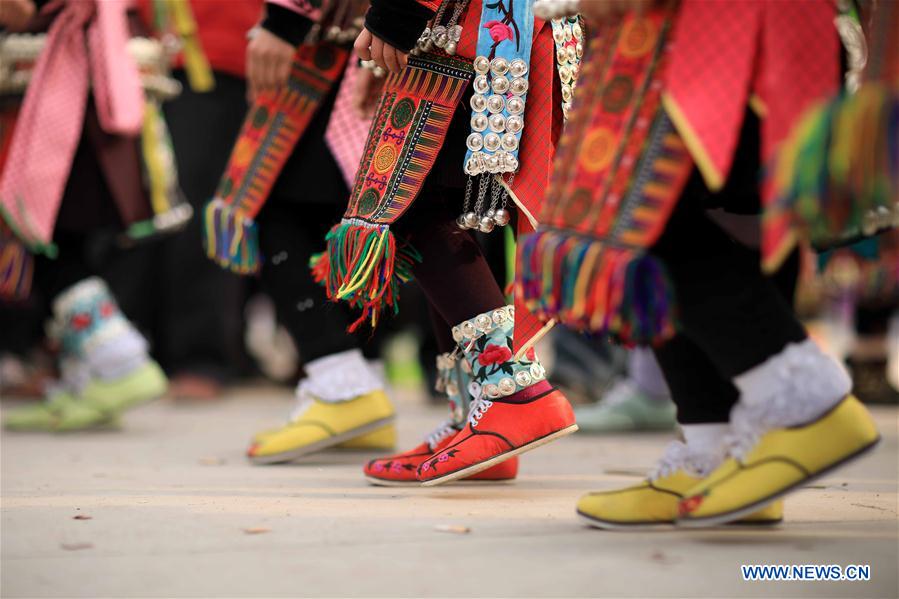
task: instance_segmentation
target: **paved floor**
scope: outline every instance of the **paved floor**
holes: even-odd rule
[[[517,484],[490,487],[460,486],[406,490],[371,488],[359,476],[364,454],[330,453],[287,467],[250,467],[240,455],[249,432],[279,422],[288,407],[288,392],[257,388],[236,392],[223,402],[183,405],[159,402],[129,416],[126,431],[55,436],[2,434],[2,597],[45,597],[530,596],[734,596],[897,597],[897,410],[883,409],[875,412],[885,439],[874,455],[797,493],[787,504],[787,523],[775,530],[749,530],[731,527],[705,531],[605,532],[585,528],[573,517],[573,503],[583,490],[609,488],[632,482],[648,470],[668,438],[665,434],[595,438],[579,434],[527,455]],[[750,583],[741,581],[740,563],[871,564],[872,581],[862,583]],[[408,446],[443,414],[408,401],[401,404],[400,439]],[[466,534],[440,531],[445,527],[469,527]]]

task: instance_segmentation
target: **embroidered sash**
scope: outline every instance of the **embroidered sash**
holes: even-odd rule
[[[264,204],[282,169],[324,98],[343,72],[349,54],[347,50],[327,41],[314,45],[303,45],[297,51],[288,84],[276,93],[260,94],[249,111],[214,198],[206,207],[204,230],[207,255],[221,266],[241,274],[256,273],[260,267],[257,230],[254,219]]]
[[[529,309],[547,319],[554,317],[573,328],[610,333],[627,342],[646,343],[673,333],[670,293],[660,266],[644,254],[660,235],[693,166],[689,153],[661,106],[662,79],[665,71],[670,15],[659,9],[641,17],[631,15],[608,27],[591,29],[589,59],[582,67],[572,111],[555,160],[555,168],[537,232],[520,245],[517,287]]]
[[[326,252],[312,258],[311,265],[315,279],[324,284],[330,299],[343,299],[362,310],[362,316],[350,327],[351,332],[368,319],[376,324],[378,312],[385,306],[395,309],[399,284],[410,279],[414,252],[398,244],[388,226],[402,215],[417,196],[443,144],[454,112],[464,93],[472,74],[471,62],[455,57],[424,54],[409,57],[408,68],[389,77],[377,109],[344,218],[328,234]]]

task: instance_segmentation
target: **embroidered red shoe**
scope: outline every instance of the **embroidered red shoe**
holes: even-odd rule
[[[510,396],[491,400],[483,397],[475,404],[465,427],[447,444],[423,461],[418,469],[418,477],[423,486],[431,486],[473,476],[498,466],[520,454],[575,432],[577,428],[571,406],[563,394],[545,381],[540,381]]]
[[[417,477],[417,471],[422,462],[449,445],[459,430],[448,423],[444,423],[429,438],[416,447],[404,453],[372,460],[364,467],[365,478],[370,483],[377,486],[422,486]],[[512,458],[496,466],[482,471],[466,479],[466,481],[483,482],[498,482],[515,480],[518,470],[518,458]]]
[[[449,445],[422,462],[418,469],[418,477],[426,487],[472,476],[524,452],[576,431],[577,427],[572,408],[564,395],[545,380],[545,371],[532,347],[519,356],[513,355],[514,306],[505,306],[476,316],[453,327],[452,335],[463,355],[459,366],[471,379],[469,394],[476,399],[471,404],[466,424]]]

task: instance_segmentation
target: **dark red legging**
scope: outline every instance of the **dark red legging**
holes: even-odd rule
[[[431,305],[432,311],[441,320],[435,324],[440,351],[451,351],[454,345],[450,332],[451,327],[469,318],[505,305],[506,299],[483,254],[480,246],[470,232],[458,229],[455,220],[462,208],[464,190],[426,182],[423,190],[406,214],[401,217],[393,228],[399,239],[407,240],[421,255],[422,260],[412,269],[415,279]]]

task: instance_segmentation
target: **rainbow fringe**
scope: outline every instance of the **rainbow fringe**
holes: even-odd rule
[[[560,231],[542,229],[522,240],[519,258],[519,291],[523,296],[528,309],[544,319],[554,318],[574,329],[612,335],[626,345],[658,344],[675,334],[673,289],[660,262],[640,250],[610,246],[595,239]]]
[[[34,263],[32,254],[15,236],[0,231],[0,299],[7,300],[26,300],[30,294]]]
[[[345,219],[330,230],[326,238],[326,251],[311,258],[310,265],[314,280],[324,286],[330,300],[345,300],[363,313],[347,330],[354,333],[365,320],[370,320],[373,327],[377,325],[378,316],[383,309],[390,308],[395,315],[399,308],[398,304],[400,284],[411,281],[413,264],[421,260],[420,255],[408,244],[398,243],[387,225],[376,225],[356,219]]]
[[[257,273],[261,265],[257,226],[254,220],[248,217],[240,210],[217,198],[206,205],[203,225],[204,243],[208,257],[224,268],[243,275]]]
[[[842,95],[817,105],[807,112],[781,150],[774,176],[774,203],[766,214],[766,226],[787,220],[789,225],[807,236],[816,247],[825,248],[843,245],[899,225],[899,88],[882,83],[868,82],[851,96]],[[775,246],[765,253],[767,258],[783,254],[782,248]]]

